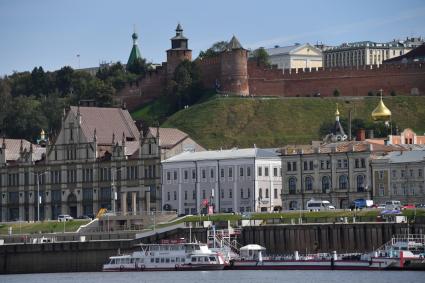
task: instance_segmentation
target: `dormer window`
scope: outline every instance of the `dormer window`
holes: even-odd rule
[[[73,123],[71,123],[69,124],[70,136],[70,140],[73,140],[73,127],[74,127]]]

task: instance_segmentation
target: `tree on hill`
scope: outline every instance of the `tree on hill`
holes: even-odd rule
[[[252,52],[252,55],[251,60],[255,60],[258,66],[262,65],[270,67],[271,65],[269,55],[263,47],[260,47]]]
[[[216,42],[209,48],[205,51],[200,51],[198,58],[199,59],[209,58],[217,56],[217,55],[226,50],[228,43],[227,41],[219,41],[217,42]]]
[[[200,71],[196,63],[186,60],[178,65],[174,72],[174,78],[168,82],[165,92],[171,107],[170,108],[170,112],[174,112],[182,108],[186,105],[191,105],[197,102],[201,94],[202,88],[202,84],[200,78]]]
[[[146,59],[142,58],[136,58],[131,64],[126,66],[128,72],[129,72],[142,77],[145,77],[148,71],[152,69],[152,64],[146,62]]]
[[[55,72],[56,74],[55,80],[56,84],[56,87],[61,97],[68,95],[71,91],[72,87],[72,83],[74,72],[74,71],[70,66],[66,66]]]

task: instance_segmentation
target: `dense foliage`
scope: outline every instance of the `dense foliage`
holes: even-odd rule
[[[11,75],[0,78],[0,136],[5,136],[11,138],[22,138],[34,141],[39,135],[41,129],[54,134],[59,130],[64,106],[77,105],[83,100],[93,100],[97,106],[105,107],[114,106],[113,95],[123,88],[126,84],[144,76],[151,66],[142,58],[126,69],[121,63],[100,67],[95,76],[86,71],[74,70],[68,66],[53,72],[45,72],[42,67],[36,67],[30,72],[16,72]]]

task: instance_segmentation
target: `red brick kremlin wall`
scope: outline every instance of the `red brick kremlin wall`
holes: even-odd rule
[[[250,94],[256,96],[272,96],[299,97],[312,96],[318,93],[322,96],[332,96],[336,88],[342,96],[367,96],[369,91],[376,92],[382,88],[387,95],[393,91],[398,95],[415,94],[425,94],[425,64],[393,65],[367,66],[359,69],[355,68],[341,68],[305,70],[301,69],[283,70],[275,68],[271,69],[263,66],[259,66],[254,62],[242,64],[240,60],[231,60],[236,66],[223,68],[223,60],[226,56],[217,57],[196,61],[199,67],[204,87],[210,89],[214,89],[217,81],[221,86],[220,90],[231,94],[238,93],[242,95]],[[136,83],[129,85],[117,95],[117,99],[124,101],[130,111],[136,109],[145,103],[155,99],[161,95],[166,85],[167,78],[166,63]],[[247,82],[245,74],[249,76]],[[247,71],[241,70],[245,67]]]
[[[268,69],[263,66],[259,66],[254,62],[249,62],[248,67],[250,94],[258,96],[285,96],[289,97],[302,96],[312,96],[318,92],[322,96],[332,96],[335,89],[338,89],[341,96],[366,96],[371,91],[375,92],[382,88],[388,95],[391,91],[395,91],[397,95],[414,93],[425,94],[425,66],[422,64],[368,66],[360,69],[354,68],[341,68],[304,70],[300,69],[284,70],[284,72],[280,69]]]

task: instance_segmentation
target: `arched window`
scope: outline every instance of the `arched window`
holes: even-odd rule
[[[312,177],[308,176],[305,179],[305,190],[307,191],[311,191],[313,187],[313,181]]]
[[[288,180],[288,184],[289,194],[295,194],[296,192],[296,178],[294,177],[290,177]]]
[[[263,189],[259,188],[259,197],[262,198],[262,190]]]
[[[365,179],[364,175],[358,175],[356,179],[357,187],[357,191],[359,192],[363,192],[365,189]]]
[[[323,176],[322,179],[322,191],[323,193],[327,193],[330,189],[330,180],[328,176]]]
[[[341,175],[339,178],[339,189],[347,189],[348,187],[348,177],[345,175]]]

